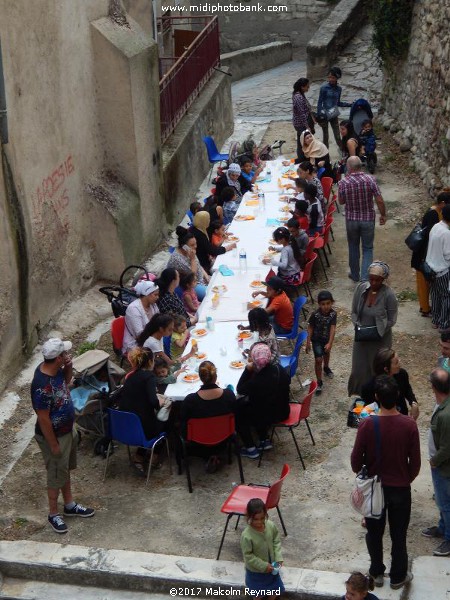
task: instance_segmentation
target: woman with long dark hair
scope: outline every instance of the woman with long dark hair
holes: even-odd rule
[[[304,160],[300,140],[300,136],[305,129],[310,129],[313,133],[315,120],[310,105],[304,94],[310,89],[309,79],[302,77],[294,83],[292,96],[293,114],[293,125],[297,133],[297,153],[298,161]]]
[[[339,125],[341,137],[342,156],[345,161],[351,156],[358,156],[360,150],[361,144],[359,138],[354,129],[352,121],[348,120],[342,120]]]
[[[151,349],[154,355],[163,358],[169,366],[176,364],[164,353],[163,338],[172,335],[174,323],[174,319],[172,315],[158,313],[151,319],[137,339],[138,346]]]
[[[183,316],[186,319],[187,327],[189,327],[197,322],[197,317],[190,317],[185,308],[181,300],[174,291],[179,286],[180,278],[178,271],[173,268],[167,268],[162,271],[160,276],[156,281],[159,288],[159,293],[158,306],[161,314],[165,314],[169,313]]]
[[[178,240],[178,246],[171,255],[167,265],[168,268],[174,268],[182,275],[194,272],[196,275],[198,283],[195,289],[199,301],[202,301],[206,293],[206,288],[209,281],[209,276],[202,267],[197,256],[197,241],[193,233],[189,230],[179,225],[175,230]]]

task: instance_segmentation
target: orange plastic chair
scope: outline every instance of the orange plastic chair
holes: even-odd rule
[[[306,292],[310,297],[313,304],[314,300],[310,288],[309,284],[311,280],[312,275],[312,271],[314,263],[317,258],[317,252],[312,252],[313,256],[306,264],[304,269],[301,273],[301,279],[297,287],[303,286]],[[313,238],[314,240],[317,238]]]
[[[231,442],[235,447],[235,452],[237,456],[241,483],[244,483],[244,478],[240,453],[239,450],[235,428],[235,419],[234,414],[229,413],[221,416],[202,418],[192,418],[187,421],[187,431],[186,438],[180,436],[182,447],[182,451],[183,461],[185,465],[189,492],[193,492],[189,463],[188,453],[187,451],[189,443],[193,443],[208,446],[214,446],[226,441],[229,443],[229,464],[231,464]],[[181,461],[178,461],[179,467],[179,472],[181,475]]]
[[[320,252],[321,249],[326,262],[327,267],[331,267],[325,250],[326,245],[331,255],[331,249],[329,245],[329,240],[330,230],[333,222],[333,218],[329,216],[329,220],[326,223],[323,235],[316,239],[315,244],[315,250],[318,251],[320,263],[326,279],[327,281],[328,279]]]
[[[267,486],[251,484],[235,486],[221,508],[221,512],[227,515],[227,519],[223,533],[217,557],[217,560],[219,560],[225,537],[230,519],[235,515],[238,517],[235,528],[236,531],[240,518],[246,514],[246,508],[249,500],[253,498],[260,498],[264,503],[267,510],[276,508],[283,530],[285,536],[287,536],[287,532],[279,507],[282,486],[285,479],[290,472],[290,468],[288,464],[284,464],[281,473],[280,478],[272,484]]]
[[[120,365],[121,367],[125,358],[122,352],[123,340],[125,328],[125,316],[121,316],[114,319],[111,323],[111,333],[113,349],[115,353],[120,359]]]
[[[320,181],[320,182],[322,186],[324,197],[328,203],[329,200],[333,184],[334,183],[332,178],[330,177],[322,177]]]

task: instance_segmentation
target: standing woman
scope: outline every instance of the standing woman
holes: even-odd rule
[[[337,67],[332,67],[328,73],[327,82],[321,86],[318,100],[317,113],[321,120],[320,123],[323,133],[323,143],[329,148],[329,140],[328,125],[330,122],[338,149],[341,145],[338,119],[339,113],[339,107],[351,107],[351,103],[342,102],[341,99],[342,88],[337,84],[342,75],[341,69]]]
[[[137,338],[151,318],[160,311],[157,305],[159,294],[159,287],[154,282],[148,281],[139,281],[134,288],[139,298],[130,303],[126,310],[125,319],[125,325],[122,350],[124,355],[131,349],[137,346]]]
[[[446,204],[450,204],[450,191],[443,191],[437,197],[435,202],[426,212],[423,216],[421,224],[423,230],[423,240],[420,248],[412,253],[411,263],[411,267],[416,270],[416,283],[420,312],[423,317],[427,317],[431,316],[431,308],[429,300],[430,290],[430,282],[426,280],[421,270],[424,261],[426,257],[430,232],[433,226],[438,223],[442,216],[441,213],[442,209]]]
[[[313,116],[311,107],[304,94],[310,89],[309,79],[305,78],[300,78],[294,83],[292,96],[293,112],[293,125],[297,133],[297,153],[298,161],[304,160],[300,140],[300,135],[307,129],[314,131],[314,126],[315,120]]]
[[[392,348],[392,328],[397,321],[398,303],[395,293],[385,282],[389,275],[389,265],[380,261],[375,261],[369,267],[369,281],[360,283],[355,289],[352,306],[352,321],[355,327],[355,338],[353,346],[351,374],[348,383],[348,395],[361,395],[362,386],[373,376],[373,363],[379,348]],[[363,329],[358,331],[357,326]]]
[[[433,227],[430,233],[426,258],[426,262],[430,268],[434,271],[435,276],[431,284],[432,321],[433,327],[442,331],[446,331],[450,330],[450,205],[445,205],[442,210],[442,220]]]

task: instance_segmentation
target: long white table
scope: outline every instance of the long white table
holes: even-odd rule
[[[265,193],[265,207],[245,204],[253,198],[251,193],[245,194],[236,215],[253,215],[255,219],[247,221],[233,220],[229,228],[230,232],[240,238],[236,250],[218,256],[214,264],[214,271],[204,299],[198,311],[199,319],[197,326],[193,328],[194,336],[197,340],[200,353],[207,353],[207,359],[214,363],[218,371],[218,381],[221,387],[231,384],[235,389],[243,370],[230,368],[230,361],[242,359],[242,353],[238,346],[237,336],[239,332],[236,326],[240,323],[247,324],[248,302],[252,301],[252,292],[257,290],[250,287],[251,282],[257,279],[258,274],[263,281],[271,267],[262,263],[261,257],[268,249],[273,232],[282,222],[268,225],[266,220],[292,216],[279,210],[285,203],[279,201],[280,194],[286,194],[277,186],[283,170],[281,163],[283,158],[267,163],[271,170],[271,181],[258,183],[258,190]],[[201,382],[188,383],[183,380],[184,374],[180,374],[176,383],[167,386],[166,395],[176,401],[183,400],[186,395],[199,389]],[[214,331],[210,331],[203,337],[195,337],[195,330],[206,329],[206,317],[212,317],[214,324]],[[240,248],[245,248],[247,257],[247,272],[242,273],[239,267],[239,252]],[[228,290],[220,295],[218,307],[213,308],[214,287],[224,285]],[[189,373],[195,373],[201,361],[189,359],[188,363]],[[233,276],[224,276],[218,270],[221,265],[225,265],[233,271]],[[244,341],[244,350],[258,339],[255,333],[252,338]],[[267,301],[259,297],[263,307]],[[186,352],[190,352],[191,346],[189,342]]]

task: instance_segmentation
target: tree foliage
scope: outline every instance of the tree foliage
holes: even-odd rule
[[[371,0],[371,16],[374,27],[374,31],[372,40],[373,44],[379,53],[381,61],[384,67],[388,67],[397,61],[406,57],[410,43],[412,19],[414,0]]]

